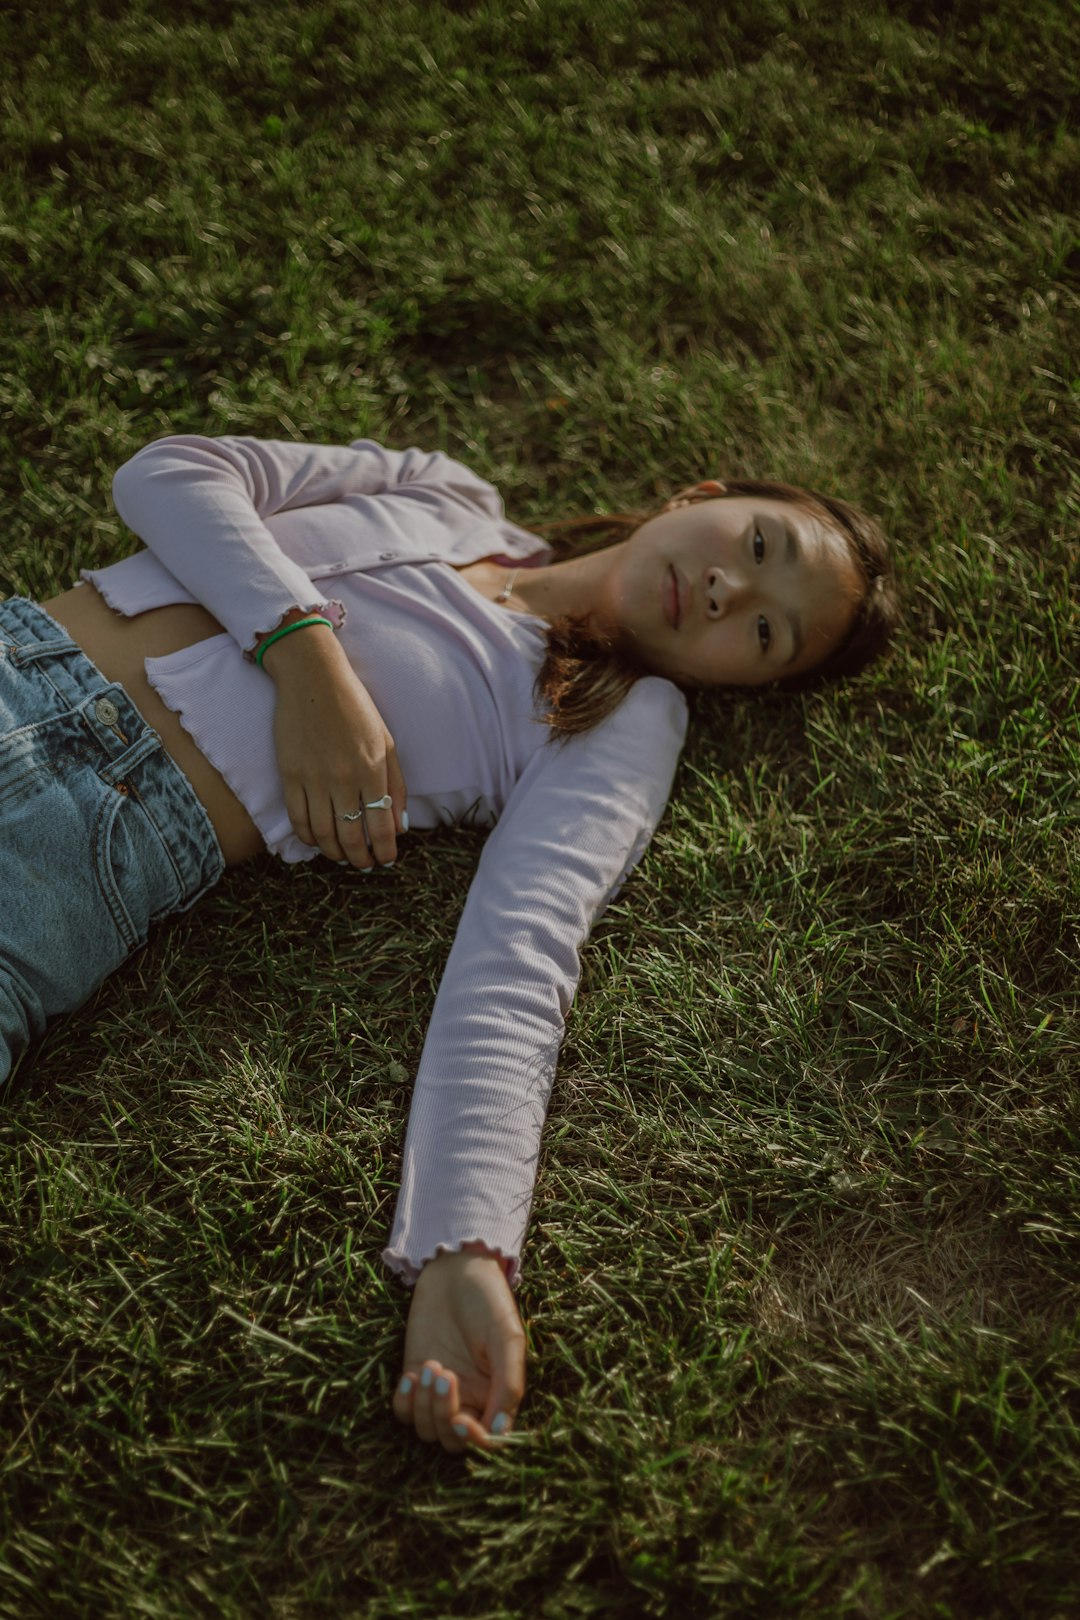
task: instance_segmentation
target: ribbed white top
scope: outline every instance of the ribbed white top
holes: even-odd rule
[[[401,1191],[384,1262],[411,1284],[434,1253],[480,1240],[503,1255],[515,1285],[558,1050],[579,974],[579,951],[594,921],[642,853],[663,811],[686,729],[686,701],[672,684],[651,676],[638,682],[613,717],[582,736],[557,744],[536,716],[532,688],[544,649],[543,622],[486,601],[455,570],[467,561],[502,554],[515,564],[544,562],[546,547],[505,520],[496,490],[441,453],[388,451],[368,440],[341,447],[185,436],[157,441],[130,460],[113,482],[117,510],[150,549],[109,568],[83,571],[117,611],[129,615],[171,602],[199,600],[227,632],[146,666],[148,677],[249,811],[270,849],[290,863],[316,856],[291,833],[273,748],[274,683],[251,660],[253,642],[293,607],[326,612],[395,740],[408,792],[412,829],[462,822],[491,827],[437,995],[416,1081],[405,1146]]]

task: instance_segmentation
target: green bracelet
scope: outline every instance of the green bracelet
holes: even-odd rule
[[[325,624],[333,630],[333,625],[330,619],[321,615],[315,615],[298,620],[267,637],[261,644],[255,654],[255,662],[262,668],[262,660],[266,649],[275,642],[293,631],[309,625],[320,624]]]

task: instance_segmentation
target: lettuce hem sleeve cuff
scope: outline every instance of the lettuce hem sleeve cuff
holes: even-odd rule
[[[482,1243],[501,1261],[509,1286],[515,1290],[520,1280],[521,1270],[519,1256],[508,1254],[498,1245],[489,1243],[485,1238],[477,1237],[435,1243],[433,1250],[415,1262],[398,1249],[388,1247],[383,1250],[381,1256],[382,1261],[387,1267],[401,1278],[407,1288],[413,1288],[425,1263],[441,1253],[459,1253],[468,1243]]]
[[[243,658],[249,663],[255,663],[256,641],[259,636],[270,634],[280,627],[285,617],[297,607],[305,614],[320,614],[329,619],[336,635],[346,623],[347,610],[342,602],[336,599],[319,599],[313,597],[304,601],[292,603],[282,609],[273,623],[264,628],[259,628],[251,632],[242,649]]]

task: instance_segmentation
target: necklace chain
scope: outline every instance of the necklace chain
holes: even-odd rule
[[[520,570],[516,568],[510,572],[507,584],[503,588],[494,599],[496,603],[506,602],[512,593],[514,580]]]

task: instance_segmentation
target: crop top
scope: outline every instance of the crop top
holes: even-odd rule
[[[465,563],[496,555],[512,566],[542,566],[550,551],[537,537],[506,521],[497,490],[440,452],[391,451],[365,439],[343,446],[183,435],[154,441],[121,467],[112,485],[117,512],[148,548],[108,567],[80,572],[124,616],[179,602],[200,602],[219,620],[224,632],[145,665],[148,680],[246,807],[270,851],[292,864],[318,855],[291,832],[273,744],[274,682],[254,661],[255,641],[294,608],[325,613],[393,737],[406,786],[411,829],[463,824],[490,827],[437,994],[416,1078],[395,1215],[383,1261],[411,1287],[427,1258],[478,1240],[499,1254],[515,1287],[557,1054],[580,971],[579,951],[592,925],[641,855],[662,814],[686,731],[686,701],[672,682],[643,676],[612,715],[587,733],[557,741],[540,719],[533,688],[546,646],[544,621],[488,601],[456,572]]]

